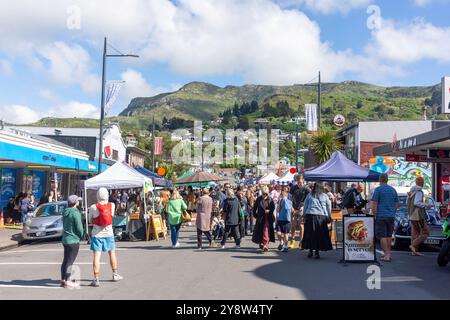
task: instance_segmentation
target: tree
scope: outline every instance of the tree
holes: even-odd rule
[[[358,101],[356,105],[357,109],[361,109],[363,106],[363,105],[362,101]]]
[[[250,122],[248,117],[246,116],[244,116],[239,118],[238,127],[244,131],[249,129],[250,127]]]
[[[336,132],[329,130],[322,130],[313,134],[311,141],[310,148],[319,162],[322,163],[328,160],[334,151],[341,150],[341,145],[340,141],[336,137]]]

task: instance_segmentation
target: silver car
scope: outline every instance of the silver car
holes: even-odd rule
[[[68,205],[67,201],[58,201],[60,202],[55,202],[43,204],[37,207],[33,212],[28,214],[22,233],[23,240],[35,240],[42,239],[61,238],[63,234],[63,229],[62,214]]]

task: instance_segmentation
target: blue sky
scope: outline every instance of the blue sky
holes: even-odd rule
[[[283,84],[304,83],[315,77],[320,69],[325,81],[357,80],[380,85],[433,85],[440,81],[441,76],[450,74],[450,28],[447,15],[450,10],[450,0],[237,0],[151,0],[107,1],[77,0],[20,0],[10,4],[0,3],[0,107],[3,120],[18,123],[29,123],[45,116],[73,117],[97,117],[100,103],[101,54],[103,37],[107,36],[111,44],[123,52],[140,54],[140,59],[112,59],[108,60],[107,79],[126,81],[109,115],[115,115],[125,108],[132,97],[153,95],[163,92],[172,91],[191,81],[205,81],[221,86],[247,84]],[[373,15],[379,11],[380,17]]]

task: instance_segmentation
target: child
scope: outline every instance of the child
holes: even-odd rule
[[[287,252],[289,248],[288,246],[289,240],[289,235],[291,231],[291,215],[295,212],[292,205],[292,201],[289,199],[287,190],[282,190],[281,197],[279,203],[277,207],[278,217],[276,227],[277,233],[280,243],[278,247],[279,251]]]

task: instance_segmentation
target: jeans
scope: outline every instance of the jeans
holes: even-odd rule
[[[227,225],[226,224],[225,229],[221,243],[222,246],[224,246],[230,234],[233,236],[236,245],[240,245],[240,235],[239,231],[240,225]]]
[[[204,234],[207,238],[209,242],[210,246],[212,242],[212,237],[210,231],[203,231],[197,228],[197,244],[198,248],[202,248],[202,235]]]
[[[69,280],[71,273],[71,269],[74,262],[78,254],[79,248],[79,243],[75,244],[65,244],[63,245],[64,249],[64,257],[63,262],[61,266],[61,280],[65,281]]]
[[[170,233],[172,244],[172,245],[176,245],[176,244],[178,241],[179,236],[179,232],[181,225],[182,224],[177,224],[179,225],[170,225],[170,231],[171,235]]]
[[[27,212],[29,212],[25,209],[23,209],[21,210],[22,216],[22,223],[25,224],[27,216]]]

